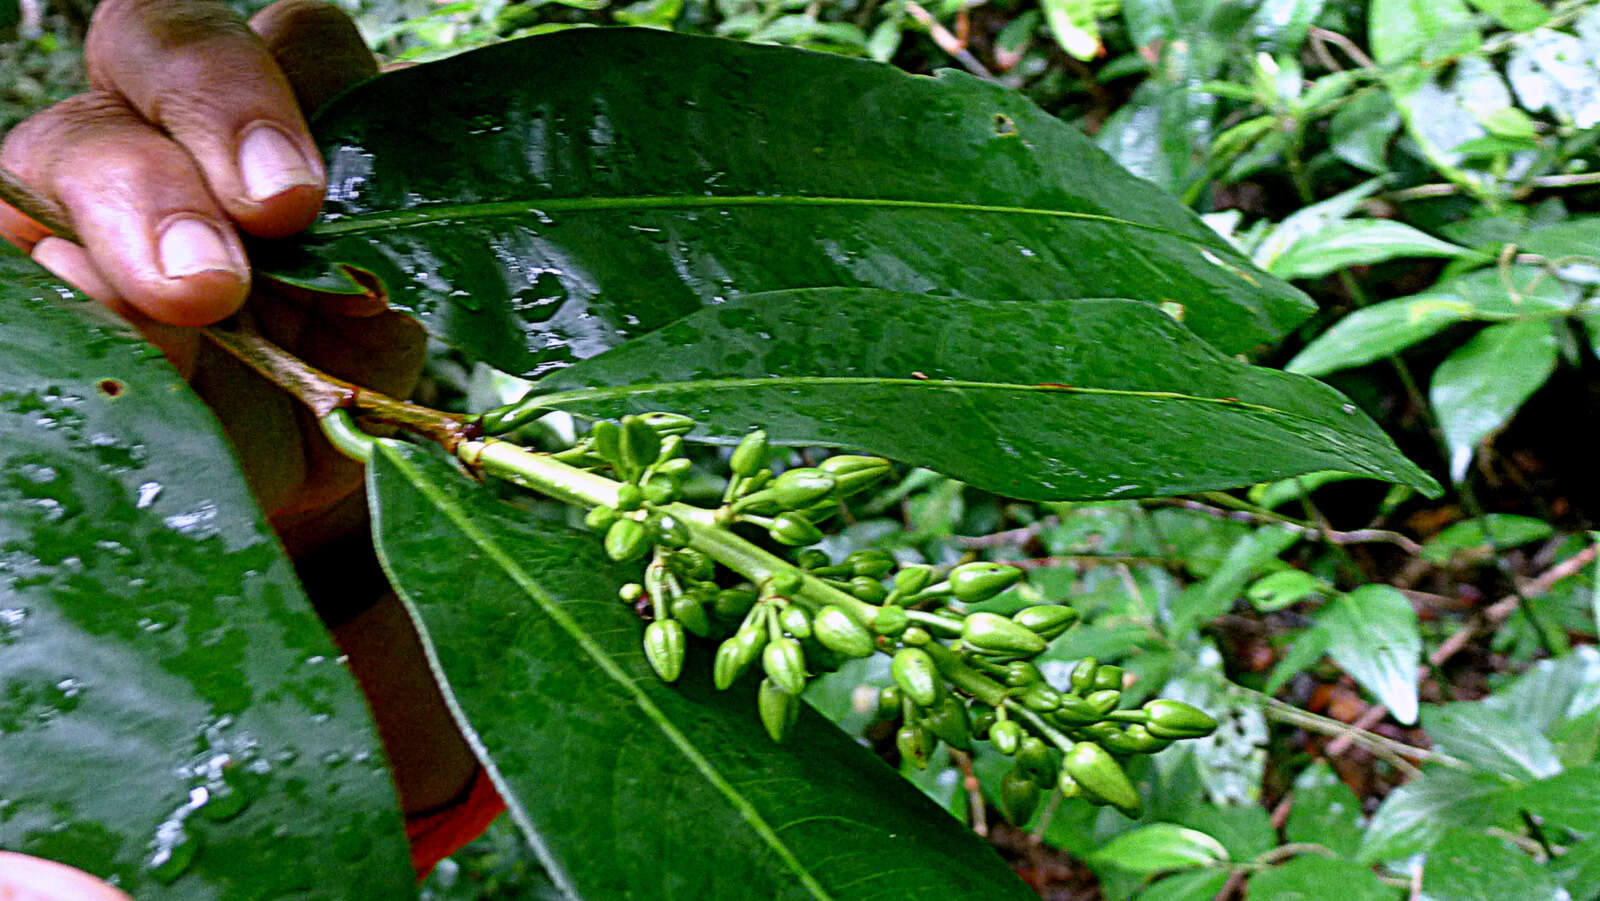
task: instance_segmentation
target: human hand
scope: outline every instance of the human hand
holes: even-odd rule
[[[0,851],[0,901],[132,901],[125,893],[77,869],[58,863],[12,852]]]
[[[85,47],[92,90],[25,120],[0,145],[0,162],[64,212],[83,244],[57,237],[0,203],[0,235],[31,251],[35,260],[132,321],[169,356],[213,407],[233,440],[257,496],[292,548],[291,533],[327,531],[313,525],[354,488],[360,471],[322,442],[313,421],[285,395],[202,341],[195,329],[235,314],[249,297],[247,314],[266,336],[332,374],[392,394],[408,394],[420,370],[423,341],[420,329],[376,300],[358,304],[264,290],[254,291],[239,232],[262,237],[286,236],[308,225],[319,210],[327,176],[302,114],[350,84],[377,72],[375,62],[348,17],[321,0],[281,0],[245,24],[219,0],[104,0],[94,14]]]

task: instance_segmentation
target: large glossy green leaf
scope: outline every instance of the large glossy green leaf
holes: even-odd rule
[[[1449,356],[1436,370],[1430,382],[1429,395],[1450,450],[1450,474],[1457,482],[1464,478],[1478,443],[1505,425],[1531,394],[1546,381],[1555,368],[1558,352],[1556,339],[1548,322],[1522,321],[1491,325]]]
[[[108,879],[143,899],[404,898],[413,880],[394,792],[361,698],[295,580],[291,567],[254,505],[218,426],[164,359],[98,304],[72,296],[9,246],[0,242],[0,811],[0,847],[66,862]]]
[[[1315,381],[1243,364],[1218,354],[1154,307],[1128,300],[1007,302],[944,298],[870,290],[833,289],[760,295],[710,309],[538,381],[533,389],[546,407],[596,415],[664,408],[690,414],[721,435],[736,435],[762,424],[777,441],[847,446],[926,466],[1004,495],[1035,499],[1155,495],[1242,484],[1322,469],[1344,469],[1433,489],[1431,480],[1398,454],[1380,431],[1340,395]]]
[[[351,266],[378,276],[395,304],[418,315],[435,334],[504,369],[527,373],[588,356],[721,300],[775,289],[854,286],[1013,300],[1112,295],[1185,305],[1192,329],[1226,352],[1242,351],[1280,335],[1312,309],[1300,293],[1256,269],[1180,204],[1119,168],[1080,134],[1012,92],[955,72],[919,79],[886,66],[829,55],[645,30],[583,28],[514,41],[382,76],[343,96],[320,114],[315,127],[330,165],[330,191],[323,218],[293,244],[257,249],[257,263],[274,274],[336,290],[353,290],[349,279],[327,276],[333,266]]]
[[[618,587],[638,573],[607,561],[594,538],[508,506],[430,451],[400,444],[382,449],[368,470],[376,533],[385,565],[404,597],[474,742],[486,750],[501,796],[558,883],[575,898],[992,899],[1032,897],[986,845],[863,748],[808,709],[788,745],[772,744],[757,721],[752,683],[718,694],[709,687],[710,646],[695,644],[680,683],[668,687],[653,675],[640,649],[642,626],[631,607],[617,601]]]
[[[1434,768],[1388,795],[1369,823],[1363,838],[1358,859],[1364,863],[1402,858],[1429,848],[1451,827],[1482,828],[1501,825],[1516,818],[1516,808],[1510,803],[1517,788],[1499,776],[1479,771],[1459,772]]]
[[[1525,781],[1555,775],[1563,768],[1551,743],[1533,724],[1523,720],[1515,720],[1478,702],[1460,702],[1443,705],[1431,705],[1422,711],[1422,724],[1439,750],[1475,766],[1509,778]]]

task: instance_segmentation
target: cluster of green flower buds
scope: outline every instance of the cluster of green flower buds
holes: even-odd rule
[[[580,467],[611,470],[620,482],[615,506],[594,507],[586,517],[614,561],[648,558],[641,582],[624,585],[622,599],[652,610],[642,643],[651,668],[668,683],[681,675],[691,635],[718,641],[712,664],[714,685],[724,691],[759,666],[758,711],[769,736],[781,741],[797,722],[801,695],[813,673],[833,671],[849,659],[888,653],[893,683],[880,693],[880,713],[899,722],[895,740],[903,762],[924,767],[940,743],[968,751],[980,740],[1016,761],[1002,783],[1002,807],[1012,820],[1022,824],[1048,789],[1134,813],[1141,802],[1120,760],[1162,750],[1176,740],[1203,737],[1217,728],[1210,716],[1182,702],[1156,698],[1137,708],[1123,709],[1124,671],[1089,658],[1073,665],[1066,685],[1051,685],[1033,660],[1080,618],[1071,606],[1044,603],[1015,610],[977,609],[1022,581],[1020,568],[978,560],[945,569],[920,565],[901,566],[884,550],[860,550],[837,561],[812,546],[823,538],[819,525],[839,510],[841,501],[876,484],[891,471],[887,460],[848,454],[776,473],[766,433],[753,431],[739,442],[728,461],[731,474],[717,509],[692,513],[679,501],[689,464],[683,456],[683,437],[695,424],[684,416],[656,413],[597,423],[585,439],[556,457]],[[759,528],[787,561],[752,547],[729,577],[697,542],[682,517],[688,516],[736,542],[734,527]]]

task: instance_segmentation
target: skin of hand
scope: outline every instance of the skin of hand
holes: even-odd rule
[[[271,340],[326,372],[395,396],[409,395],[424,361],[425,333],[413,320],[389,310],[381,299],[332,299],[252,282],[240,235],[287,236],[309,225],[320,209],[327,175],[303,115],[378,68],[351,20],[323,0],[280,0],[245,23],[219,0],[103,0],[94,13],[84,50],[92,89],[23,121],[0,145],[0,162],[65,210],[83,245],[57,237],[0,202],[0,236],[29,251],[37,262],[127,318],[163,350],[215,412],[235,447],[250,485],[291,555],[298,558],[367,527],[359,466],[330,448],[311,417],[291,398],[201,338],[196,328],[238,314]],[[404,607],[392,594],[333,632],[368,697],[407,812],[443,806],[468,787],[476,765],[427,668]],[[0,879],[0,901],[32,901],[37,895],[10,895]]]
[[[0,851],[0,901],[133,901],[125,893],[76,869],[57,863],[10,852]]]

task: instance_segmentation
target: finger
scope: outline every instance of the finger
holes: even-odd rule
[[[112,292],[154,320],[174,325],[207,325],[232,313],[243,303],[248,286],[248,268],[241,244],[187,152],[151,127],[112,95],[93,92],[70,99],[33,117],[12,131],[0,148],[0,162],[66,210],[94,266]]]
[[[231,218],[252,234],[269,237],[287,235],[308,225],[321,207],[326,172],[289,83],[259,37],[220,0],[105,0],[96,10],[86,42],[85,56],[92,86],[121,95],[145,119],[163,129],[193,157],[213,194]]]
[[[303,110],[310,114],[345,88],[378,73],[377,63],[353,21],[339,8],[323,0],[280,0],[250,18],[250,27],[258,34],[288,80]]]
[[[79,870],[54,862],[17,853],[0,850],[0,898],[9,901],[131,901],[126,894]]]

